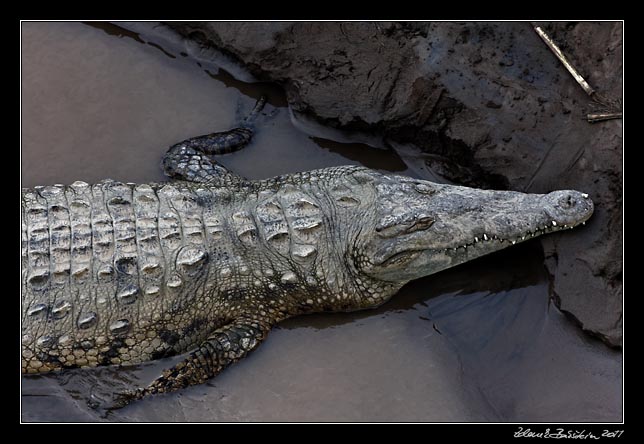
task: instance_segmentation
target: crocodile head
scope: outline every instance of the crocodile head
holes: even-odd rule
[[[593,214],[593,203],[587,194],[570,190],[556,191],[546,194],[526,194],[521,192],[484,190],[436,183],[397,176],[386,176],[372,172],[361,172],[356,175],[362,177],[363,185],[367,185],[370,204],[367,214],[360,218],[361,228],[350,250],[350,256],[358,276],[362,276],[372,282],[382,281],[402,285],[414,279],[432,274],[540,235],[574,227],[586,221]]]

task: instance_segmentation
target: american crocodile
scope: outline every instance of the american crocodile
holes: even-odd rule
[[[567,229],[587,221],[594,209],[589,195],[570,190],[539,194],[473,189],[382,173],[356,166],[335,167],[251,181],[234,174],[215,161],[212,155],[240,148],[251,140],[253,120],[263,105],[262,100],[240,128],[186,140],[171,147],[163,161],[164,172],[174,180],[166,183],[135,184],[106,180],[93,185],[81,182],[22,190],[22,371],[28,373],[103,365],[129,365],[189,351],[188,356],[149,385],[126,394],[128,400],[202,383],[257,347],[277,322],[301,314],[374,308],[386,302],[406,283],[546,233]]]

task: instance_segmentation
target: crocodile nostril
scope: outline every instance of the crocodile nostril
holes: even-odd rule
[[[577,204],[576,200],[574,196],[570,194],[569,194],[559,199],[559,206],[564,209],[574,208],[573,207]]]

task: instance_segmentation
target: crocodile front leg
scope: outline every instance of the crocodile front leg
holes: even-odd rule
[[[201,384],[218,374],[229,365],[241,359],[258,346],[267,337],[272,325],[264,319],[252,317],[238,318],[229,324],[218,329],[185,359],[170,369],[164,370],[163,374],[146,387],[118,395],[114,403],[109,409],[121,408],[134,400],[140,399],[148,395],[172,392],[193,385]]]
[[[245,179],[229,170],[207,155],[203,152],[196,149],[188,143],[190,141],[185,141],[171,147],[164,157],[162,167],[165,175],[172,179],[196,182],[208,183],[226,186],[235,185],[245,181]]]
[[[228,185],[236,184],[246,180],[233,173],[210,157],[211,156],[229,153],[241,149],[250,143],[254,132],[254,123],[265,102],[263,95],[257,102],[250,114],[241,122],[240,126],[227,131],[208,134],[187,139],[172,146],[165,155],[162,164],[163,171],[169,178],[195,182],[204,182]]]

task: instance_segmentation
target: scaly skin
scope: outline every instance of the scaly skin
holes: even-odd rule
[[[162,164],[167,175],[177,180],[168,183],[126,184],[107,180],[91,186],[83,182],[22,190],[22,341],[23,373],[111,364],[128,365],[191,351],[187,358],[145,387],[124,395],[117,406],[149,394],[167,392],[205,381],[258,346],[276,323],[291,316],[324,311],[351,311],[377,307],[393,296],[405,283],[545,233],[574,227],[588,219],[594,210],[590,198],[576,191],[558,191],[544,195],[471,189],[379,173],[362,167],[338,167],[287,175],[261,181],[246,181],[215,162],[210,155],[239,147],[237,130],[185,140],[171,147]],[[259,103],[246,121],[246,132],[264,103]]]

